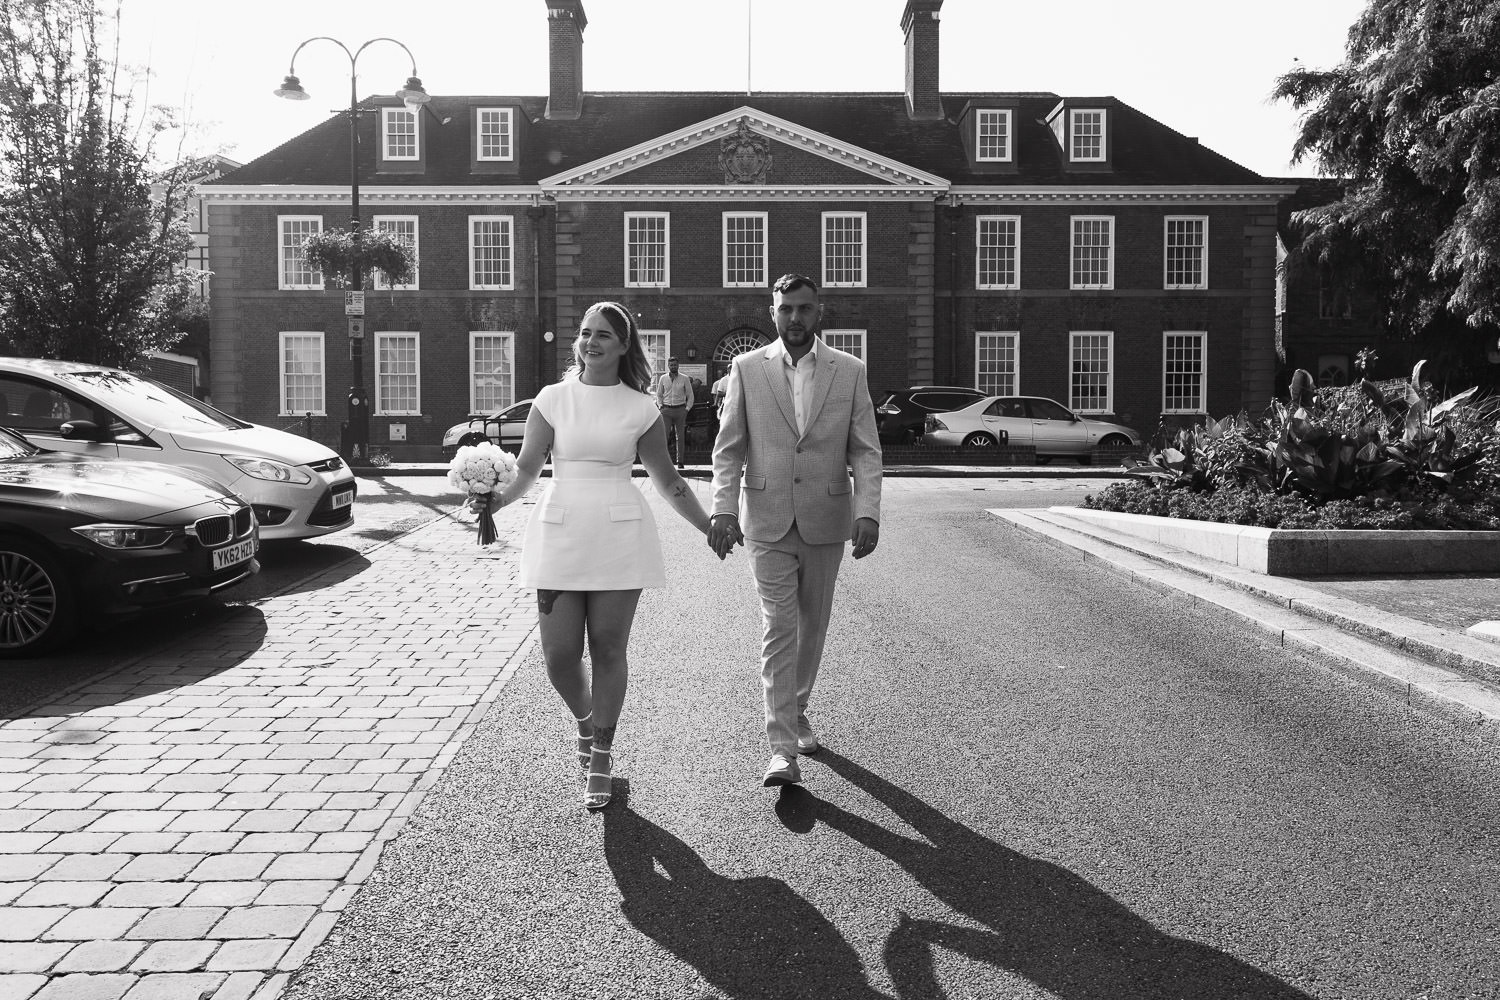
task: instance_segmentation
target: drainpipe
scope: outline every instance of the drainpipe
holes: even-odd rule
[[[540,266],[539,262],[540,244],[540,231],[543,215],[539,194],[533,193],[531,206],[528,210],[531,235],[532,282],[533,296],[533,314],[535,318],[537,340],[541,345],[541,362],[537,367],[538,380],[537,389],[550,382],[551,357],[555,353],[549,343],[542,339],[546,324],[541,309]]]
[[[959,225],[961,218],[961,206],[955,202],[951,202],[945,206],[949,224],[949,245],[948,249],[950,266],[949,285],[949,355],[948,359],[949,373],[947,379],[942,384],[957,385],[958,370],[957,351],[959,342],[958,325],[959,310],[958,305],[958,288],[959,264],[957,251]]]

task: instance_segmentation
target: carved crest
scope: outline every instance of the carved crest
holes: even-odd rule
[[[719,161],[724,173],[724,184],[766,184],[773,157],[770,151],[770,140],[754,132],[747,117],[740,117],[735,133],[721,140]]]

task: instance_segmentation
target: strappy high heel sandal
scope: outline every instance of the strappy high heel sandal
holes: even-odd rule
[[[592,745],[591,759],[587,776],[584,800],[585,807],[591,811],[601,809],[608,805],[612,797],[612,750],[596,742]]]
[[[589,769],[591,762],[592,745],[594,737],[592,731],[586,736],[579,733],[576,738],[576,754],[580,767],[585,770]],[[592,711],[583,717],[576,717],[575,721],[580,728],[592,719],[593,713]]]

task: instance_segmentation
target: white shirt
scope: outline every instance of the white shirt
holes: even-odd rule
[[[794,406],[794,413],[799,434],[805,433],[808,408],[811,402],[813,376],[816,368],[818,348],[820,344],[819,338],[813,337],[809,350],[795,363],[779,338],[773,348],[780,351],[782,369],[787,378]]]
[[[679,371],[675,376],[669,371],[659,376],[656,388],[656,393],[658,405],[667,406],[684,406],[690,409],[695,401],[690,379]]]

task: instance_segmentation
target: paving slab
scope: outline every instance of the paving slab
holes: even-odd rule
[[[0,808],[0,997],[268,1000],[331,927],[337,915],[510,675],[531,637],[532,605],[512,577],[513,558],[490,558],[516,545],[525,517],[507,518],[497,550],[478,551],[471,522],[441,516],[380,546],[377,557],[339,567],[123,665],[110,677],[80,684],[0,724]]]

